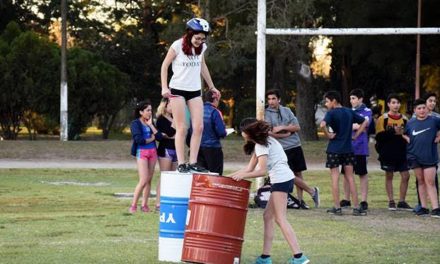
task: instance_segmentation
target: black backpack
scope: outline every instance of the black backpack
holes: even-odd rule
[[[255,203],[257,207],[261,208],[265,208],[269,199],[271,194],[270,189],[271,191],[271,186],[270,179],[266,178],[264,183],[263,186],[258,189],[257,192],[256,196],[254,198]],[[292,195],[289,192],[287,200],[287,208],[294,209],[299,209],[300,207],[300,201]]]

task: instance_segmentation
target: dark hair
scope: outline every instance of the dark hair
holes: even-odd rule
[[[333,91],[329,91],[324,94],[324,98],[326,98],[330,100],[331,101],[335,100],[336,102],[340,103],[341,101],[341,96],[339,92],[332,90]]]
[[[138,112],[142,111],[147,108],[147,107],[152,105],[150,101],[149,100],[145,100],[137,103],[136,104],[134,112],[134,116],[135,118],[139,118],[140,117],[140,113]]]
[[[254,118],[246,118],[241,121],[240,126],[240,130],[248,135],[252,142],[247,142],[244,146],[244,152],[249,155],[253,152],[255,147],[255,143],[267,146],[268,142],[269,132],[271,128],[267,122],[261,120],[257,120]]]
[[[364,94],[362,90],[360,89],[354,89],[350,92],[350,96],[356,96],[358,98],[364,98]]]
[[[213,102],[215,97],[215,93],[211,90],[210,90],[204,93],[204,101],[207,102]]]
[[[396,93],[392,93],[388,95],[386,102],[389,103],[392,99],[396,99],[397,101],[401,102],[401,100],[400,96]]]
[[[278,98],[276,99],[280,99],[280,91],[277,89],[271,89],[267,91],[265,95],[266,97],[266,98],[270,95],[274,95]]]
[[[192,45],[191,41],[192,37],[196,34],[203,33],[206,37],[206,33],[204,32],[199,32],[188,29],[186,33],[182,38],[183,38],[182,45],[182,51],[183,51],[185,55],[191,56],[193,55],[200,55],[203,49],[203,45],[205,45],[205,43],[202,43],[199,47],[195,47]],[[193,49],[194,48],[195,54],[193,54],[192,48]]]
[[[421,98],[416,99],[413,103],[413,108],[415,108],[419,105],[426,105],[426,100]]]
[[[433,97],[437,98],[437,94],[433,92],[428,92],[430,93],[426,93],[422,98],[426,101],[430,98],[428,97]]]

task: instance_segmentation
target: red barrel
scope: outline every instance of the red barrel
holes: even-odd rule
[[[222,264],[236,264],[240,263],[241,252],[245,227],[251,182],[246,180],[236,181],[227,177],[198,174],[194,174],[188,209],[187,219],[182,256],[182,261],[199,263]]]

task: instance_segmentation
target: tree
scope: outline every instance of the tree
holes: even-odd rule
[[[0,79],[1,99],[0,105],[2,131],[5,138],[10,139],[16,139],[19,131],[19,126],[24,117],[24,113],[28,113],[26,123],[30,138],[34,140],[35,130],[33,119],[37,115],[29,114],[33,112],[38,113],[44,112],[44,103],[46,99],[41,91],[53,88],[56,81],[53,77],[54,72],[57,72],[57,55],[58,51],[55,45],[44,38],[30,31],[25,32],[21,32],[16,23],[10,22],[0,39],[0,70],[2,78]]]

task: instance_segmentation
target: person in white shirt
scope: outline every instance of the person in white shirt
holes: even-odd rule
[[[170,99],[176,131],[175,140],[175,144],[178,163],[177,170],[180,172],[187,172],[191,171],[200,172],[207,171],[197,164],[197,158],[200,145],[203,128],[203,102],[201,96],[201,76],[203,77],[209,89],[220,96],[220,92],[215,88],[204,58],[204,53],[207,48],[205,42],[210,29],[208,22],[206,20],[198,18],[193,18],[186,23],[187,28],[186,33],[183,37],[175,41],[171,46],[162,64],[161,71],[161,76],[162,96]],[[185,163],[185,138],[187,130],[185,121],[186,117],[185,105],[187,105],[190,113],[193,132],[190,144],[189,164]],[[173,74],[168,85],[168,69],[172,63]]]
[[[301,252],[295,233],[286,216],[287,210],[287,194],[293,191],[294,180],[295,176],[289,167],[286,155],[280,143],[275,139],[268,135],[271,127],[266,121],[258,121],[253,118],[247,118],[241,121],[240,127],[241,133],[246,142],[244,146],[245,154],[252,155],[247,167],[231,174],[230,177],[237,181],[248,178],[264,177],[268,173],[272,184],[270,198],[266,206],[263,217],[264,219],[264,238],[263,251],[262,255],[258,257],[255,263],[260,264],[271,264],[272,262],[270,255],[274,234],[274,222],[279,226],[284,237],[287,241],[292,252],[292,256],[288,263],[295,264],[304,264],[309,263],[309,259]]]

